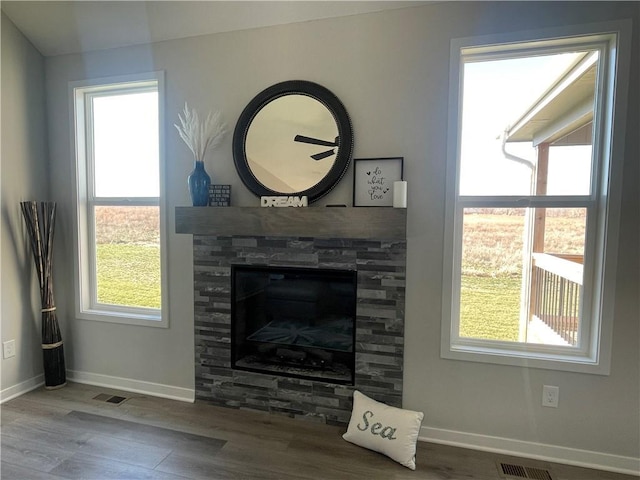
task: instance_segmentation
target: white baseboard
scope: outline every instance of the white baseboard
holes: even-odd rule
[[[175,400],[193,403],[195,400],[195,391],[191,389],[125,378],[71,370],[67,370],[67,379],[74,382],[79,383],[122,390]]]
[[[588,468],[632,475],[640,475],[640,458],[629,457],[558,446],[476,434],[428,427],[422,427],[419,438],[422,441],[502,454]]]
[[[22,395],[39,387],[44,385],[44,376],[45,375],[41,374],[28,380],[22,382],[13,386],[7,388],[0,391],[0,404]]]

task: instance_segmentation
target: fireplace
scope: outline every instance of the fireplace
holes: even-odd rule
[[[398,407],[402,406],[404,347],[404,308],[406,260],[406,210],[381,207],[353,208],[309,208],[285,209],[238,207],[209,208],[176,207],[176,232],[193,234],[195,361],[195,400],[230,408],[257,410],[300,418],[309,418],[329,424],[346,425],[351,417],[353,390],[358,390],[379,401]],[[231,317],[236,308],[232,293],[239,268],[300,269],[307,273],[330,270],[332,274],[343,270],[357,277],[353,352],[354,357],[353,382],[285,376],[279,373],[238,368],[234,343],[237,332]],[[285,310],[283,304],[261,307],[277,312]],[[306,311],[327,308],[322,305],[305,305]],[[314,299],[314,288],[306,288],[305,298]],[[281,347],[287,350],[297,351],[288,345]]]
[[[231,357],[233,369],[353,385],[355,368],[355,349],[356,287],[357,271],[345,270],[234,265],[231,270]]]

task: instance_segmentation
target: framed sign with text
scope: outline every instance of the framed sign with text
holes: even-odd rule
[[[395,181],[403,180],[403,157],[391,157],[389,158],[378,158],[354,159],[353,206],[387,206],[391,207],[393,204],[393,185]]]

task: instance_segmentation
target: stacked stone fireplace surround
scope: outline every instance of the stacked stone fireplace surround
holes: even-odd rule
[[[402,404],[403,376],[406,240],[236,235],[224,236],[195,234],[193,238],[194,266],[195,379],[196,400],[230,408],[255,410],[307,418],[329,424],[344,425],[349,422],[352,406],[352,396],[354,388],[379,401],[398,407]],[[231,369],[231,265],[281,266],[347,270],[357,270],[357,290],[355,364],[355,385],[340,385],[327,382]]]

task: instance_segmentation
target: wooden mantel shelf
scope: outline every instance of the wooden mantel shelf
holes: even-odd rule
[[[175,213],[176,233],[223,236],[283,236],[329,238],[342,238],[406,240],[406,210],[387,207],[312,207],[303,208],[223,207],[176,207]]]

